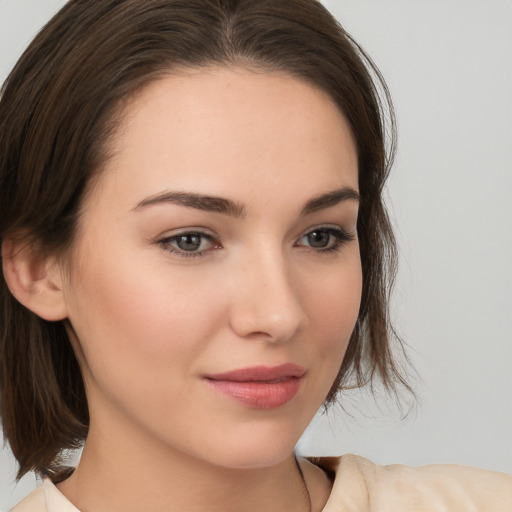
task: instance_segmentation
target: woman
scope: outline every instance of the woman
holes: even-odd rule
[[[20,476],[31,469],[47,477],[44,484],[14,510],[249,510],[438,510],[443,506],[505,510],[512,496],[509,476],[465,468],[380,468],[357,456],[311,462],[294,458],[295,442],[323,402],[332,402],[340,389],[380,378],[390,388],[404,383],[391,356],[387,298],[394,260],[393,238],[381,197],[394,146],[386,155],[384,113],[372,75],[383,85],[375,68],[320,4],[312,0],[276,1],[69,1],[34,41],[7,80],[0,103],[2,286],[1,405],[4,432],[20,464]],[[59,465],[59,454],[86,441],[80,463],[74,472]]]

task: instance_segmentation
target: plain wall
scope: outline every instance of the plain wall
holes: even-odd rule
[[[466,464],[512,472],[512,268],[512,229],[512,4],[511,0],[325,0],[326,5],[365,48],[383,72],[394,99],[398,120],[399,146],[395,167],[389,184],[390,208],[396,225],[401,254],[401,266],[393,304],[398,330],[410,346],[409,354],[420,377],[413,380],[420,400],[404,421],[392,401],[379,397],[378,404],[356,392],[343,400],[347,413],[336,407],[327,415],[319,416],[300,442],[300,451],[309,454],[359,453],[383,464],[396,462],[417,465],[439,462]],[[64,2],[60,0],[0,0],[0,81],[4,80],[11,67],[36,32]],[[14,485],[16,466],[7,448],[0,455],[0,510],[6,510],[36,485],[31,475]]]

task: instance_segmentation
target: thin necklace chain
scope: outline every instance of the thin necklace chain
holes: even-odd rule
[[[308,489],[302,469],[297,459],[297,457],[295,457],[295,462],[299,473],[301,485],[302,485],[303,494],[307,502],[307,512],[312,512],[312,506],[310,494]]]

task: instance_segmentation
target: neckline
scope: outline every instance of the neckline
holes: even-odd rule
[[[46,512],[81,512],[78,508],[69,501],[67,497],[62,494],[55,484],[46,476],[41,487],[45,494],[47,508]],[[341,457],[304,457],[304,459],[320,467],[327,475],[333,484],[330,495],[324,507],[321,512],[328,512],[335,485],[335,481],[337,470]],[[312,512],[312,504],[309,490],[307,486],[299,460],[295,457],[296,464],[299,471],[299,475],[302,481],[305,496],[307,496],[309,512]]]

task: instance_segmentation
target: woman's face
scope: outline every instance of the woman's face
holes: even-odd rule
[[[358,313],[361,289],[361,269],[356,227],[358,208],[357,156],[354,143],[345,119],[327,95],[303,81],[280,74],[263,74],[240,69],[213,68],[166,77],[153,83],[126,105],[121,125],[110,147],[112,156],[85,202],[69,280],[63,288],[69,318],[79,341],[91,417],[91,435],[109,440],[109,446],[128,444],[146,445],[231,468],[261,467],[284,460],[323,401],[338,372]]]

